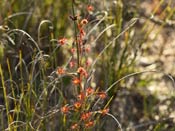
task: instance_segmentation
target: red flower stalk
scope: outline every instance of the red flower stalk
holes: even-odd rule
[[[82,28],[78,31],[80,31],[80,39],[87,34],[85,32]]]
[[[77,43],[80,43],[82,46],[83,41],[83,37],[87,34],[86,33],[83,28],[79,25],[78,27],[79,29],[79,36],[77,36],[78,40],[77,38]]]

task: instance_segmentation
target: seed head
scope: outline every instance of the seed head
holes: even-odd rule
[[[88,22],[88,20],[87,19],[83,19],[82,21],[81,19],[80,25],[82,26],[87,24]]]

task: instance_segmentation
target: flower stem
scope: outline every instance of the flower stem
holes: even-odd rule
[[[78,41],[77,34],[77,24],[75,19],[74,22],[74,29],[75,33],[74,31],[75,42],[77,51],[77,70],[80,66],[80,45]],[[75,17],[74,4],[74,0],[72,2],[72,9],[73,17]],[[82,89],[81,87],[81,83],[80,82],[78,89],[78,93],[80,93]],[[78,78],[81,79],[79,72],[78,74]]]
[[[78,40],[77,37],[77,27],[75,19],[74,21],[74,29],[75,33],[74,31],[75,35],[74,33],[75,37],[75,41],[77,50],[77,69],[80,65],[80,48],[79,44],[77,40]],[[74,5],[74,1],[72,1],[72,9],[73,17],[75,17]]]

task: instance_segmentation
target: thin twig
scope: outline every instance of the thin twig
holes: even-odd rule
[[[155,73],[162,73],[166,76],[172,81],[174,89],[175,89],[175,82],[171,75],[163,73],[164,72],[153,70],[147,70],[145,71],[137,72],[129,74],[123,77],[116,81],[108,88],[107,88],[106,92],[110,91],[111,89],[121,81],[129,77],[141,74],[146,73],[152,73],[150,72]]]
[[[119,127],[121,131],[123,131],[122,128],[121,124],[120,123],[117,119],[117,118],[112,115],[113,114],[107,113],[107,115],[111,117],[117,122],[118,126]]]
[[[171,118],[166,118],[161,120],[155,121],[151,121],[143,123],[129,127],[126,128],[126,130],[135,129],[141,128],[146,126],[158,124],[157,123],[163,122],[167,120],[174,119],[174,117],[169,117]]]

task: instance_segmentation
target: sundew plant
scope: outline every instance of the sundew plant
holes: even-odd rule
[[[146,16],[136,13],[137,5],[139,5],[139,0],[134,4],[129,5],[126,1],[118,0],[109,2],[104,0],[100,1],[82,0],[74,0],[62,1],[58,0],[30,1],[17,2],[11,1],[0,2],[2,9],[2,13],[0,13],[0,130],[5,131],[64,131],[68,130],[85,131],[118,130],[123,131],[153,125],[150,129],[160,130],[169,127],[159,124],[162,120],[134,126],[136,120],[132,119],[127,111],[136,115],[140,115],[138,110],[142,110],[139,122],[146,121],[154,119],[153,115],[147,112],[156,112],[154,106],[149,106],[159,102],[154,96],[149,104],[146,100],[148,96],[143,93],[147,92],[135,93],[131,95],[138,102],[138,106],[133,107],[133,111],[129,105],[134,105],[134,102],[129,103],[122,99],[118,98],[122,93],[128,95],[132,90],[127,88],[127,84],[137,86],[142,85],[147,86],[150,81],[144,80],[137,76],[144,74],[157,74],[162,72],[158,70],[148,70],[140,71],[135,68],[138,55],[144,52],[143,45],[148,41],[150,33],[155,29],[147,30],[148,25],[150,20],[162,26],[173,27],[174,25],[166,21],[173,17],[173,10],[169,7],[165,12],[169,13],[165,21],[160,20],[154,18],[159,7],[164,1],[160,1],[152,15]],[[174,85],[174,79],[170,74],[163,73]],[[128,116],[128,120],[125,120],[126,116]],[[124,106],[120,103],[126,103]],[[136,78],[133,80],[128,78]]]

